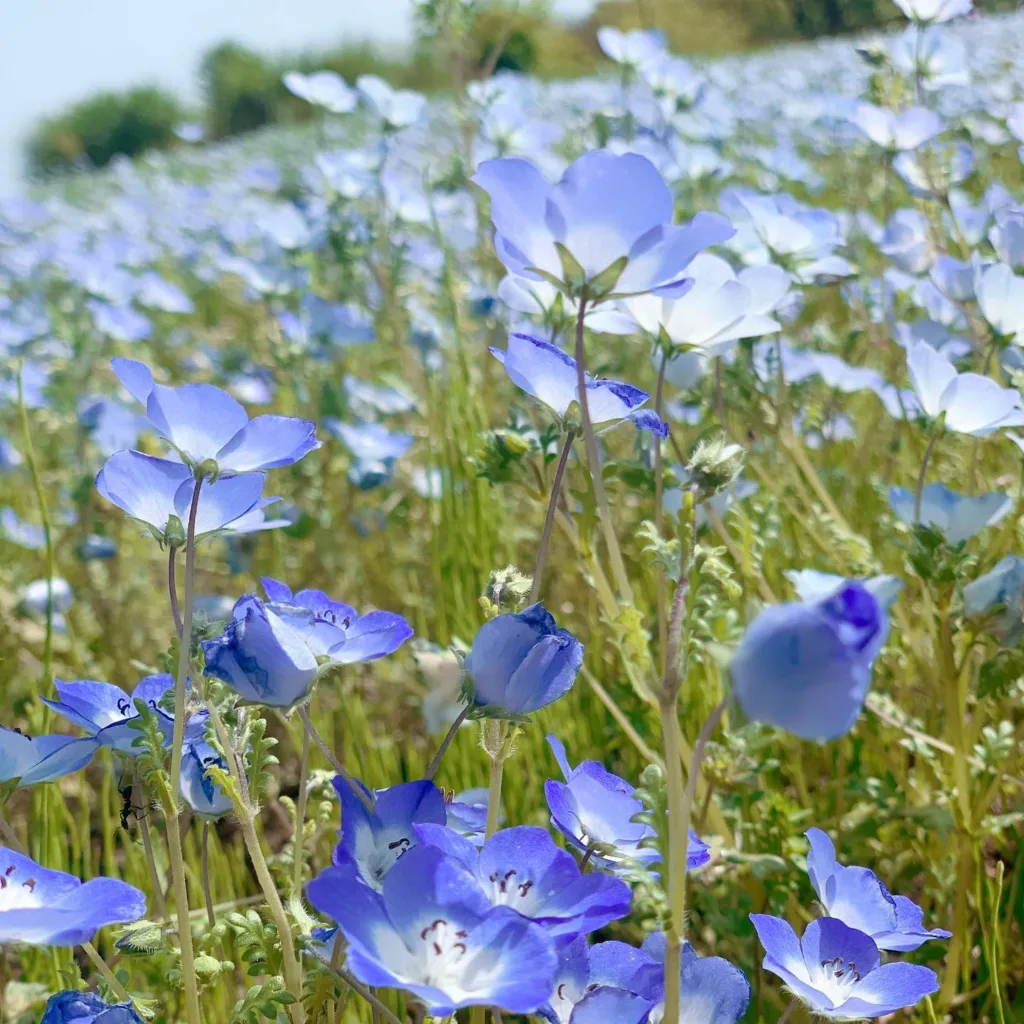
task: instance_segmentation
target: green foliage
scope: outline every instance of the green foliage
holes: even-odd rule
[[[133,157],[149,149],[167,147],[175,142],[174,128],[183,119],[183,108],[175,97],[157,87],[146,86],[119,93],[103,93],[75,105],[63,113],[42,121],[31,135],[27,148],[27,161],[31,175],[42,177],[64,174],[84,167],[99,168],[106,166],[117,156]]]

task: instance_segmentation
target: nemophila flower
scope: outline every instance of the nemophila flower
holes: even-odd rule
[[[379,892],[385,878],[396,862],[418,843],[414,825],[421,824],[446,825],[447,809],[443,794],[433,782],[424,780],[398,784],[374,793],[362,786],[364,794],[374,802],[371,812],[346,781],[336,777],[334,783],[342,808],[339,842],[332,858],[337,866],[353,866],[364,883]]]
[[[95,739],[58,735],[30,737],[16,730],[11,730],[0,726],[0,783],[17,779],[19,788],[55,780],[80,769],[88,763],[99,746]]]
[[[285,584],[268,577],[261,577],[261,583],[273,610],[298,632],[316,656],[327,656],[333,664],[349,664],[372,660],[394,652],[413,635],[413,630],[401,615],[381,610],[374,610],[361,615],[352,607],[332,599],[321,590],[305,589],[294,594]]]
[[[95,300],[88,300],[87,307],[92,315],[96,330],[114,340],[129,343],[134,343],[149,338],[152,333],[152,323],[147,317],[129,305],[114,305]]]
[[[196,482],[191,469],[187,465],[129,450],[113,454],[97,474],[96,487],[100,494],[132,518],[144,524],[160,543],[184,544]],[[194,535],[199,539],[224,531],[230,531],[251,513],[280,499],[261,497],[265,479],[264,473],[244,473],[201,483]]]
[[[836,861],[834,847],[830,838],[821,829],[811,828],[805,833],[810,843],[807,864],[808,875],[822,905],[828,915],[870,936],[880,950],[904,952],[916,949],[931,938],[951,938],[951,932],[941,929],[926,930],[923,926],[923,911],[907,897],[893,896],[873,872],[866,868],[841,866]]]
[[[597,30],[597,41],[602,50],[612,61],[635,71],[649,61],[663,53],[666,47],[666,40],[663,32],[657,31],[632,30],[624,32],[612,26],[603,26]]]
[[[979,310],[996,333],[1007,339],[1016,337],[1019,342],[1024,342],[1024,275],[1015,275],[1010,266],[1003,264],[993,264],[982,269],[978,267],[975,271],[975,288]]]
[[[92,991],[64,991],[50,997],[46,1004],[43,1015],[39,1024],[144,1024],[143,1020],[136,1012],[131,1003],[111,1005],[105,1002]]]
[[[332,419],[325,421],[324,427],[342,442],[354,458],[348,472],[349,480],[361,490],[369,490],[390,480],[396,460],[406,453],[414,442],[413,436],[403,433],[392,433],[380,423],[350,424]]]
[[[592,844],[598,849],[591,857],[592,863],[617,870],[629,868],[631,862],[649,865],[659,860],[661,856],[650,841],[657,835],[650,826],[634,822],[634,817],[643,811],[643,804],[635,795],[635,788],[623,779],[607,771],[598,761],[585,761],[573,768],[569,765],[563,744],[553,735],[548,735],[548,740],[566,782],[549,779],[545,783],[545,796],[551,815],[551,824],[560,831],[574,848],[586,853]],[[710,861],[709,847],[690,828],[687,855],[687,869],[692,870]]]
[[[633,294],[662,289],[677,296],[685,287],[684,270],[701,249],[727,240],[734,232],[727,220],[713,213],[700,213],[686,226],[672,225],[674,203],[670,189],[650,161],[636,154],[615,155],[606,151],[594,151],[575,160],[558,184],[551,186],[534,164],[517,157],[483,162],[472,180],[490,195],[496,252],[508,270],[522,277],[552,281],[575,293],[587,287],[593,300],[612,293]]]
[[[98,877],[84,883],[70,874],[44,868],[26,856],[0,846],[0,932],[0,944],[21,943],[29,945],[74,946],[90,940],[99,929],[110,924],[132,922],[145,915],[146,909],[145,894],[132,886],[114,878]]]
[[[24,612],[35,617],[46,617],[52,606],[55,621],[62,621],[62,613],[70,608],[74,600],[74,593],[69,583],[62,578],[56,577],[48,581],[44,579],[33,580],[22,589],[19,596],[19,605]]]
[[[881,1017],[914,1004],[939,989],[935,972],[924,966],[900,962],[881,964],[878,948],[870,936],[845,924],[836,918],[823,918],[811,922],[799,939],[786,920],[762,914],[750,914],[751,919],[766,954],[761,966],[782,979],[791,993],[813,1013],[832,1020],[856,1020]]]
[[[879,600],[860,583],[849,582],[826,598],[808,602],[786,603],[766,608],[748,628],[734,654],[731,667],[734,694],[748,718],[783,728],[805,739],[833,739],[847,732],[859,716],[869,687],[872,664],[888,633],[888,618]]]
[[[413,827],[421,844],[437,848],[464,865],[487,900],[494,906],[507,906],[540,925],[553,937],[562,938],[592,932],[628,914],[631,901],[631,889],[626,883],[599,872],[582,873],[574,856],[557,847],[546,829],[529,826],[518,826],[498,831],[479,848],[450,828],[439,825],[424,824]]]
[[[985,436],[1003,427],[1024,423],[1024,412],[1021,408],[1021,395],[1014,389],[1001,387],[992,379],[973,373],[958,373],[950,360],[924,342],[918,342],[907,356],[907,366],[915,395],[928,419],[939,420],[949,430],[975,436]]]
[[[162,312],[180,314],[191,314],[195,309],[192,301],[181,288],[154,272],[146,272],[139,281],[136,301],[146,308]]]
[[[487,787],[476,787],[446,798],[447,827],[457,832],[476,846],[480,846],[484,842],[489,801],[489,793]],[[503,820],[503,816],[499,810],[499,823]]]
[[[893,168],[908,185],[913,195],[939,197],[949,195],[958,227],[966,220],[971,222],[974,211],[968,204],[960,204],[959,210],[954,203],[951,189],[971,176],[974,168],[974,153],[969,145],[964,141],[943,142],[934,140],[914,151],[902,151],[893,161]],[[986,210],[982,215],[986,223],[988,218]]]
[[[419,846],[401,857],[384,878],[380,894],[368,887],[352,866],[328,868],[306,886],[308,899],[315,908],[336,921],[347,942],[346,967],[365,985],[402,988],[424,1003],[430,1015],[444,1017],[465,1006],[492,1005],[513,1013],[532,1014],[548,1000],[557,963],[553,941],[544,929],[506,906],[494,907],[476,887],[468,870],[458,861],[431,847]]]
[[[217,476],[225,476],[282,467],[292,464],[320,445],[315,435],[315,425],[310,421],[280,415],[261,415],[250,421],[242,405],[225,391],[209,384],[188,384],[176,389],[157,384],[145,364],[115,357],[111,365],[122,385],[145,407],[149,423],[156,432],[175,448],[185,463],[194,467],[212,466]]]
[[[890,58],[895,68],[928,90],[936,90],[953,86],[965,86],[971,84],[966,47],[963,41],[945,30],[929,26],[911,25],[900,35],[893,40],[889,47]]]
[[[943,535],[950,544],[958,544],[971,538],[987,526],[992,525],[1004,518],[1012,508],[1013,502],[1007,495],[996,492],[970,497],[959,494],[940,483],[933,483],[922,489],[919,518],[915,518],[915,493],[905,488],[891,487],[889,491],[889,503],[898,519],[910,525],[919,522]]]
[[[909,19],[921,22],[936,23],[942,23],[970,13],[972,6],[972,0],[892,0]]]
[[[387,128],[394,130],[404,128],[416,123],[423,116],[427,103],[426,97],[417,92],[401,89],[396,90],[388,82],[376,75],[367,74],[359,77],[356,82],[356,88],[371,110],[379,116]]]
[[[921,211],[909,208],[896,211],[890,218],[878,246],[879,250],[885,255],[901,270],[911,274],[925,273],[933,266],[936,256],[930,233],[931,227],[927,218]]]
[[[942,131],[942,121],[935,112],[925,107],[910,107],[900,112],[896,112],[867,103],[860,103],[850,120],[859,127],[870,140],[880,147],[895,152],[915,149]]]
[[[695,283],[683,297],[674,300],[651,294],[636,296],[623,300],[617,308],[632,321],[632,329],[640,328],[656,338],[664,334],[674,345],[700,349],[709,355],[720,355],[729,350],[737,340],[781,331],[781,325],[769,315],[786,299],[791,283],[789,275],[779,267],[769,264],[744,269],[737,275],[726,261],[708,253],[701,253],[694,258],[687,271]],[[604,310],[599,310],[591,327],[611,333],[623,333],[613,323],[604,323]]]
[[[141,700],[155,713],[159,727],[168,740],[173,730],[173,716],[160,707],[160,701],[174,685],[173,677],[167,673],[142,678],[131,694],[110,683],[85,680],[68,682],[56,681],[55,686],[59,700],[42,699],[44,703],[95,738],[98,743],[134,757],[140,751],[132,745],[142,734],[130,726],[130,721],[140,715],[134,701]]]
[[[787,570],[783,573],[795,590],[799,598],[804,601],[814,601],[827,598],[835,594],[848,582],[857,582],[874,595],[885,609],[890,608],[903,588],[903,581],[892,575],[881,575],[865,579],[851,580],[847,577],[822,572],[812,569]]]
[[[1013,555],[1007,555],[990,571],[964,586],[962,592],[965,614],[972,617],[986,617],[993,633],[1007,646],[1016,644],[1024,633],[1024,559]]]
[[[9,506],[5,506],[0,509],[0,536],[11,543],[30,550],[41,550],[45,545],[45,536],[41,527],[22,521],[15,510]]]
[[[989,238],[1000,260],[1012,269],[1024,268],[1024,209],[1006,209],[996,214],[995,223],[989,233]]]
[[[23,463],[23,457],[20,452],[6,437],[0,436],[0,471],[5,473],[10,472],[20,467]]]
[[[475,706],[497,714],[527,715],[544,707],[563,696],[572,686],[583,660],[583,646],[571,633],[557,626],[551,614],[539,602],[518,613],[502,613],[479,628],[464,664],[465,671],[472,681]]]
[[[503,365],[510,379],[535,399],[548,407],[560,420],[565,418],[572,404],[579,401],[577,361],[552,344],[523,334],[510,334],[506,351],[491,346],[490,351]],[[667,436],[668,428],[655,412],[640,408],[651,398],[648,393],[623,382],[592,377],[585,373],[588,408],[591,421],[594,425],[617,423],[628,418],[639,429],[646,429],[660,436]]]
[[[308,74],[297,72],[290,72],[283,75],[282,82],[290,92],[309,103],[337,114],[348,113],[355,109],[358,100],[357,95],[336,72],[325,70]]]
[[[232,810],[231,800],[223,790],[208,774],[208,768],[217,767],[227,773],[229,766],[206,739],[209,714],[205,709],[191,716],[186,726],[183,744],[182,767],[179,791],[181,796],[198,816],[208,821],[220,817]]]

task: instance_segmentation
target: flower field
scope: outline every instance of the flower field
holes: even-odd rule
[[[552,1024],[739,1024],[875,1019],[922,1024],[1015,1024],[1024,1018],[1024,15],[980,17],[966,0],[897,0],[895,32],[692,63],[668,53],[658,32],[600,30],[607,66],[598,78],[551,82],[503,72],[431,97],[329,72],[285,75],[284,86],[316,110],[312,122],[206,146],[183,126],[183,145],[0,203],[0,1020],[23,1024],[301,1024],[548,1021]]]

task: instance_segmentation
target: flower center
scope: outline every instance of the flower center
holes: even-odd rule
[[[861,979],[861,975],[857,971],[855,965],[852,961],[844,961],[840,956],[830,960],[821,961],[821,975],[818,985],[821,991],[830,998],[834,1006],[838,1007],[851,997],[852,990]]]
[[[520,910],[522,905],[528,898],[530,891],[535,886],[532,880],[521,878],[514,868],[507,871],[496,871],[489,876],[489,880],[492,884],[492,902],[496,905],[507,905]]]
[[[378,843],[366,859],[364,867],[364,877],[377,891],[381,890],[383,880],[385,876],[398,859],[413,846],[412,840],[406,836],[399,836],[392,840],[385,842],[386,836],[378,840]]]
[[[444,919],[437,919],[420,931],[420,937],[423,942],[425,982],[447,991],[457,986],[460,976],[460,962],[467,952],[466,941],[469,932],[457,928]]]
[[[15,865],[9,865],[0,877],[0,911],[34,908],[39,907],[42,902],[35,892],[38,881],[32,877],[20,878]]]

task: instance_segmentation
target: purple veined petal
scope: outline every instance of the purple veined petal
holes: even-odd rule
[[[219,478],[212,483],[205,479],[200,488],[195,527],[195,533],[197,537],[219,530],[249,512],[259,500],[264,484],[264,475],[260,473],[248,473],[235,476]],[[195,486],[194,480],[190,477],[178,487],[174,498],[175,512],[183,526],[187,529]]]
[[[120,357],[115,357],[111,362],[112,369],[122,386],[141,404],[145,407],[154,386],[154,381],[151,371],[141,362]]]
[[[656,956],[651,941],[658,933],[651,933],[640,949],[626,943],[614,940],[598,943],[591,947],[589,956],[590,962],[589,981],[598,985],[625,989],[653,999],[663,991],[663,972],[664,948]]]
[[[855,1019],[861,1016],[875,1018],[886,1015],[902,1008],[912,1006],[925,997],[938,991],[938,980],[934,971],[924,966],[902,962],[891,962],[876,968],[853,987],[853,996],[841,1005],[842,1012]]]
[[[529,161],[515,157],[482,162],[471,179],[491,198],[491,217],[497,231],[496,248],[499,239],[508,244],[499,249],[499,254],[510,271],[529,278],[537,277],[528,270],[533,266],[560,279],[562,273],[561,262],[545,219],[551,187],[539,170]]]
[[[345,639],[327,652],[332,661],[343,664],[348,664],[376,659],[392,653],[413,635],[413,631],[404,618],[398,614],[384,611],[373,611],[360,616],[345,630]]]
[[[629,416],[632,411],[646,402],[651,397],[648,393],[620,381],[608,380],[589,380],[587,384],[587,399],[591,422],[597,424],[620,420]]]
[[[492,354],[502,362],[509,377],[517,386],[552,409],[559,416],[564,416],[577,394],[578,371],[575,361],[555,345],[521,334],[510,334],[506,351],[491,349]]]
[[[575,1006],[570,1019],[572,1024],[633,1024],[644,1024],[654,1004],[651,1000],[622,989],[600,987],[585,995]]]
[[[79,680],[66,682],[57,680],[54,685],[60,700],[54,701],[43,698],[45,703],[72,722],[92,734],[112,724],[119,723],[136,712],[128,694],[121,688],[109,683],[91,680]]]
[[[439,849],[448,856],[460,862],[467,870],[475,872],[479,861],[479,851],[474,844],[454,830],[446,825],[426,823],[414,824],[413,829],[419,843]]]
[[[169,517],[176,514],[174,499],[179,487],[192,479],[190,470],[184,465],[133,451],[120,451],[111,456],[97,474],[96,487],[100,494],[131,517],[151,526],[161,535],[165,531]]]
[[[890,931],[897,925],[896,902],[871,869],[852,866],[836,866],[832,895],[826,907],[830,916],[838,919],[848,926],[871,936]]]
[[[216,459],[219,452],[249,421],[244,408],[228,393],[212,385],[204,384],[187,384],[177,389],[155,384],[147,400],[147,414],[156,429],[187,458],[195,463]]]
[[[746,1011],[751,995],[750,985],[742,971],[722,957],[699,957],[695,955],[683,959],[681,972],[680,1003],[698,1024],[736,1024]],[[685,952],[692,952],[692,947],[687,946]]]
[[[572,686],[583,660],[583,646],[571,635],[563,630],[538,640],[510,677],[501,703],[510,710],[524,714],[528,714],[552,703],[566,693]]]
[[[863,979],[880,965],[880,956],[877,947],[870,936],[836,918],[827,917],[817,919],[809,923],[801,939],[802,953],[806,970],[812,985],[820,982],[827,963],[838,960],[844,965],[852,964]]]
[[[294,417],[275,415],[262,415],[248,422],[215,455],[220,472],[240,473],[273,469],[293,464],[321,444],[315,436],[315,423]]]
[[[810,844],[810,849],[807,855],[807,872],[813,887],[823,905],[827,908],[832,898],[830,888],[836,868],[836,862],[834,845],[826,833],[817,828],[811,828],[805,834]]]
[[[283,583],[268,577],[261,577],[260,582],[263,588],[269,602],[292,603],[292,590]]]
[[[654,410],[641,409],[635,412],[630,413],[628,417],[638,430],[647,431],[660,438],[669,437],[669,424],[659,416]]]
[[[600,150],[582,155],[568,168],[560,182],[551,189],[551,202],[558,213],[557,223],[553,224],[549,212],[548,223],[556,237],[582,266],[588,278],[594,277],[621,258],[628,255],[637,243],[647,235],[670,223],[673,215],[672,195],[662,176],[646,157],[631,153],[619,156]]]
[[[800,941],[790,925],[782,919],[763,914],[751,914],[750,918],[765,952],[762,966],[782,979],[791,990],[813,1010],[821,1011],[832,1007],[831,1000],[827,999],[813,984],[804,961]]]
[[[896,912],[896,925],[894,930],[871,935],[879,949],[897,952],[906,952],[914,950],[930,939],[946,939],[952,937],[952,932],[942,928],[926,929],[923,923],[923,911],[907,897],[898,895],[893,896]]]
[[[907,356],[907,366],[914,392],[926,415],[935,419],[943,410],[943,397],[949,385],[957,379],[956,369],[948,359],[925,342],[917,342]]]

